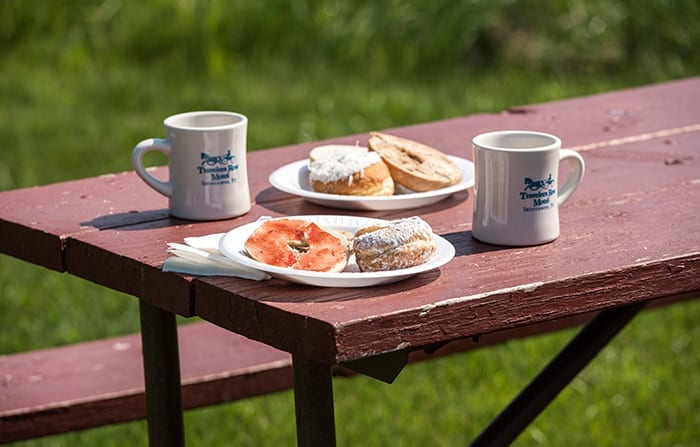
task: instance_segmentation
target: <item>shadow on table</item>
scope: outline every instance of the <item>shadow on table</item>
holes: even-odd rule
[[[272,294],[259,301],[264,302],[291,303],[334,303],[339,302],[370,299],[376,297],[386,297],[394,294],[398,294],[428,285],[438,279],[442,272],[438,269],[427,272],[424,272],[412,277],[395,283],[385,284],[369,287],[337,288],[316,287],[292,283],[275,279],[270,280],[268,284],[272,286],[278,286],[284,289],[284,294]]]
[[[487,244],[480,241],[474,238],[471,231],[462,231],[440,235],[450,242],[455,248],[455,256],[466,256],[489,252],[502,250],[512,248],[510,247]]]
[[[171,218],[168,209],[159,209],[155,210],[133,211],[100,216],[88,221],[80,222],[81,227],[92,227],[101,230],[105,230],[117,228],[128,230],[130,226],[148,224],[150,228],[157,228],[178,225],[182,224],[182,220]]]
[[[270,187],[257,194],[255,198],[257,205],[269,210],[274,213],[289,215],[318,214],[337,214],[354,214],[361,213],[366,216],[379,217],[390,213],[393,218],[397,218],[437,212],[462,205],[469,198],[469,194],[467,190],[458,192],[440,201],[433,204],[417,208],[413,208],[394,210],[359,210],[328,207],[315,204],[300,197],[290,200],[289,195]]]
[[[288,215],[337,214],[359,215],[380,218],[390,213],[393,219],[426,213],[437,212],[462,205],[469,197],[469,193],[465,191],[458,192],[447,198],[431,205],[419,208],[402,210],[382,210],[378,211],[366,210],[349,210],[326,207],[309,202],[302,198],[290,201],[288,195],[270,187],[259,193],[256,197],[257,205],[268,210],[273,214]],[[101,230],[115,229],[126,230],[140,230],[146,228],[162,228],[179,225],[192,221],[171,217],[167,208],[160,209],[123,212],[99,216],[88,221],[79,222],[82,227],[91,227]]]

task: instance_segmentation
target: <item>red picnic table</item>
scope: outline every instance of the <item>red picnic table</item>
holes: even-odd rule
[[[471,160],[471,137],[486,131],[508,129],[535,130],[558,134],[565,147],[580,151],[587,164],[586,176],[574,195],[560,211],[561,237],[549,244],[519,249],[482,244],[471,237],[472,191],[460,191],[439,202],[416,209],[375,211],[341,210],[324,207],[272,188],[267,177],[279,167],[305,158],[312,146],[324,143],[367,143],[367,133],[249,153],[248,163],[254,206],[248,214],[232,220],[197,223],[170,218],[166,200],[129,172],[0,193],[0,252],[56,270],[63,271],[140,298],[150,440],[155,445],[182,445],[183,432],[175,316],[197,316],[220,327],[292,354],[298,444],[327,446],[336,444],[330,369],[335,365],[348,365],[384,378],[397,375],[410,352],[450,345],[465,340],[575,321],[590,321],[576,337],[474,442],[478,446],[511,442],[643,306],[697,297],[700,291],[700,103],[700,77],[591,96],[509,109],[499,114],[479,114],[383,131],[432,145],[449,154]],[[395,283],[372,287],[312,287],[275,279],[259,282],[227,277],[196,277],[162,271],[167,242],[180,242],[186,237],[225,232],[265,215],[351,215],[391,219],[419,215],[456,248],[455,258],[443,267]]]

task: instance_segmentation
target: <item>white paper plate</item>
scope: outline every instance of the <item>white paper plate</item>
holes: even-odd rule
[[[433,235],[437,246],[436,254],[427,262],[421,265],[405,269],[377,272],[360,272],[353,255],[350,257],[347,267],[343,272],[333,273],[306,271],[274,266],[256,261],[249,257],[244,246],[245,242],[252,233],[264,221],[257,221],[236,228],[226,233],[220,242],[219,249],[225,256],[246,266],[266,272],[276,278],[307,285],[326,287],[365,287],[396,282],[426,271],[438,268],[450,261],[455,256],[455,249],[451,243],[438,235]],[[330,228],[353,232],[362,227],[378,223],[386,223],[387,221],[378,219],[350,216],[320,216],[290,216],[285,218],[306,220]]]
[[[391,196],[349,196],[314,192],[309,182],[309,160],[302,160],[288,164],[276,170],[270,175],[269,180],[272,186],[284,192],[302,197],[313,203],[334,208],[361,210],[390,210],[411,209],[435,203],[446,198],[452,194],[466,189],[474,185],[474,170],[472,161],[457,157],[448,156],[461,170],[462,178],[459,183],[448,187],[432,191],[403,194],[398,194]]]

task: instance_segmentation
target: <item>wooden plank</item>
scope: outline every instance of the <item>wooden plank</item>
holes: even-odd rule
[[[0,234],[4,235],[0,241],[0,252],[54,270],[61,272],[65,270],[63,259],[63,240],[59,235],[51,234],[41,230],[30,228],[4,220],[0,220]]]
[[[580,326],[590,321],[597,315],[599,311],[594,311],[555,319],[550,319],[540,322],[477,335],[456,340],[425,346],[410,352],[408,359],[409,363],[424,361],[458,353],[462,353],[472,350],[496,345],[507,341],[547,334],[562,330]],[[646,305],[645,309],[653,309],[691,299],[697,298],[697,293],[692,293],[657,299]]]
[[[162,272],[160,266],[167,256],[166,249],[166,242],[148,232],[171,220],[166,219],[155,223],[149,223],[117,230],[86,233],[68,238],[66,242],[65,259],[67,272],[107,287],[139,297],[149,303],[183,316],[193,316],[193,294],[191,284],[191,277]],[[143,249],[145,244],[159,244],[161,248],[158,252]],[[109,243],[99,244],[90,243],[95,240],[99,240],[109,237]]]
[[[155,202],[161,202],[157,196],[136,188],[133,174],[124,173],[103,176],[90,179],[63,182],[40,187],[36,187],[0,192],[0,229],[4,237],[0,240],[0,251],[7,254],[59,271],[64,270],[62,257],[63,241],[70,235],[93,231],[130,222],[159,219],[163,217],[163,212],[156,210],[144,212],[152,207],[156,208]],[[140,200],[133,200],[137,190]]]
[[[134,334],[125,336],[50,349],[0,357],[0,370],[7,372],[0,379],[0,441],[16,440],[144,418],[146,413],[140,335]],[[183,390],[183,406],[187,409],[233,401],[252,396],[288,389],[292,387],[291,355],[236,335],[207,323],[196,323],[180,327],[179,332]]]

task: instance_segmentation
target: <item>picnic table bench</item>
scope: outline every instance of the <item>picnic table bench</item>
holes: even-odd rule
[[[498,114],[481,114],[386,130],[439,148],[452,155],[471,159],[470,141],[473,134],[500,129],[541,130],[559,135],[566,147],[580,151],[587,162],[586,179],[561,211],[562,234],[554,243],[528,248],[504,248],[480,243],[471,237],[472,193],[465,191],[418,210],[348,212],[325,208],[271,188],[266,177],[279,166],[305,158],[314,142],[249,153],[250,184],[255,204],[249,214],[233,220],[195,223],[169,217],[166,200],[128,172],[0,193],[0,252],[52,269],[66,272],[138,297],[141,315],[141,334],[0,357],[0,443],[20,439],[147,416],[151,445],[183,445],[182,407],[191,408],[294,387],[299,445],[335,445],[331,374],[335,371],[358,371],[390,382],[406,363],[474,347],[587,322],[583,330],[477,439],[475,445],[503,444],[511,441],[642,307],[698,297],[700,287],[700,163],[696,148],[700,141],[700,77],[598,95],[510,109]],[[184,237],[223,232],[265,215],[352,214],[394,219],[419,214],[456,247],[456,258],[440,269],[377,288],[318,288],[291,284],[276,279],[260,282],[220,277],[198,277],[162,272],[166,242],[181,241]],[[94,389],[57,391],[56,381],[86,373],[72,367],[69,354],[94,368],[83,382]],[[175,315],[200,318],[206,322],[183,326],[179,340]],[[352,135],[331,140],[336,143],[365,143],[368,135]],[[145,379],[132,374],[143,366]]]

